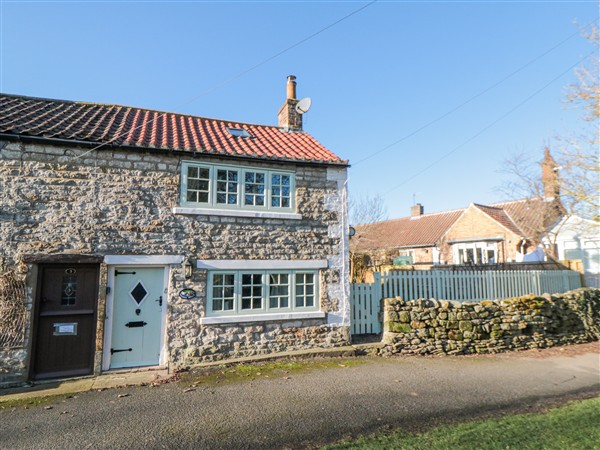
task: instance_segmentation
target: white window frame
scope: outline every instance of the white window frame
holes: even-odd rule
[[[240,194],[241,190],[240,179],[242,175],[242,171],[236,168],[222,167],[213,167],[213,179],[210,180],[214,187],[214,196],[210,198],[210,199],[215,207],[224,208],[237,207],[241,203]],[[220,171],[224,171],[226,175],[225,181],[219,180],[218,176]],[[236,173],[236,181],[230,181],[229,179],[229,173]],[[225,203],[219,203],[218,199],[220,194],[225,196]],[[229,203],[229,196],[234,194],[236,199],[235,203]],[[219,189],[219,183],[225,183],[225,191]],[[236,187],[235,190],[229,190],[230,183],[235,183]]]
[[[409,264],[411,265],[415,264],[415,251],[412,249],[399,249],[398,254],[399,257],[409,257],[410,259]]]
[[[498,246],[496,242],[480,241],[478,242],[459,243],[453,244],[453,256],[454,264],[469,264],[466,260],[466,253],[468,249],[473,251],[474,260],[473,264],[478,265],[489,264],[488,251],[494,251],[494,262],[498,263]],[[482,260],[480,262],[476,251],[481,250]],[[465,261],[461,261],[460,257],[461,251],[465,256]]]
[[[241,202],[244,208],[263,208],[267,207],[269,200],[268,177],[268,171],[256,169],[244,169],[242,172],[242,184],[241,188],[242,194]],[[256,174],[262,174],[264,178],[264,191],[262,195],[264,201],[263,205],[256,205],[246,204],[246,195],[252,195],[256,200],[256,196],[260,194],[246,192],[246,175],[249,173],[253,173],[256,177]],[[257,184],[255,181],[253,184]]]
[[[251,166],[241,166],[199,163],[191,161],[183,161],[181,168],[180,201],[180,205],[185,208],[205,208],[219,210],[241,210],[277,213],[275,212],[289,213],[294,212],[296,207],[296,202],[295,193],[296,189],[295,180],[295,174],[293,171],[277,170],[271,170],[259,167]],[[187,200],[188,180],[188,167],[195,167],[208,169],[210,178],[208,202],[191,202]],[[236,194],[238,199],[235,204],[217,203],[217,176],[218,170],[236,171],[238,173]],[[245,202],[245,175],[249,172],[265,174],[264,205],[247,205]],[[272,206],[273,191],[272,178],[275,175],[290,176],[290,203],[289,207],[282,207]]]
[[[268,315],[278,315],[282,313],[313,312],[320,312],[319,279],[319,270],[311,269],[301,269],[293,270],[279,269],[261,270],[244,269],[240,270],[209,270],[206,297],[206,317],[244,316],[261,314]],[[225,275],[228,274],[234,274],[234,304],[233,310],[213,310],[213,283],[214,275]],[[258,308],[242,309],[242,274],[262,274],[262,307]],[[270,307],[270,275],[283,274],[288,275],[288,307]],[[313,306],[296,306],[296,288],[297,284],[296,279],[296,274],[309,274],[313,276],[313,295],[314,297]]]

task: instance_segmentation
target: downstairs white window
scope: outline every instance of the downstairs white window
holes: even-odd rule
[[[239,270],[237,271],[208,271],[207,308],[207,316],[215,316],[273,313],[319,311],[318,282],[318,270]]]
[[[498,262],[497,255],[497,242],[472,242],[470,243],[461,243],[453,245],[454,264],[494,264]]]

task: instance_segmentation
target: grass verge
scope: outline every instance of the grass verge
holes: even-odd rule
[[[600,397],[572,402],[566,405],[536,414],[522,414],[461,424],[439,427],[424,433],[382,432],[349,441],[342,441],[336,444],[325,446],[323,450],[357,449],[438,450],[459,450],[463,449],[494,450],[541,450],[593,450],[600,449]]]

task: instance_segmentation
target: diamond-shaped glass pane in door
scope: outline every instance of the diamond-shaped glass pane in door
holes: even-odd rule
[[[148,294],[147,290],[145,288],[142,284],[141,282],[138,282],[134,288],[130,291],[130,295],[135,301],[138,305],[145,299]]]

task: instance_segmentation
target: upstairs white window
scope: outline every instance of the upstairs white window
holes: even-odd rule
[[[245,171],[244,180],[244,205],[251,206],[258,206],[260,207],[265,206],[266,187],[266,174],[263,172]]]
[[[239,271],[209,271],[209,284],[207,292],[207,315],[212,316],[309,311],[319,311],[318,292],[318,270],[269,270],[265,271],[245,270]]]
[[[216,204],[234,205],[238,205],[238,180],[239,174],[237,170],[217,169],[216,196]]]
[[[271,179],[271,190],[272,194],[271,199],[271,207],[278,207],[289,208],[291,204],[291,175],[276,174],[272,174]]]
[[[221,209],[243,209],[261,211],[274,211],[291,212],[295,207],[295,177],[293,172],[266,170],[262,170],[255,168],[204,164],[191,162],[182,162],[181,191],[181,206],[188,207],[197,207]]]
[[[203,204],[209,202],[210,188],[209,190],[210,182],[210,171],[207,167],[192,166],[187,167],[187,178],[186,201],[190,203],[199,203]]]

